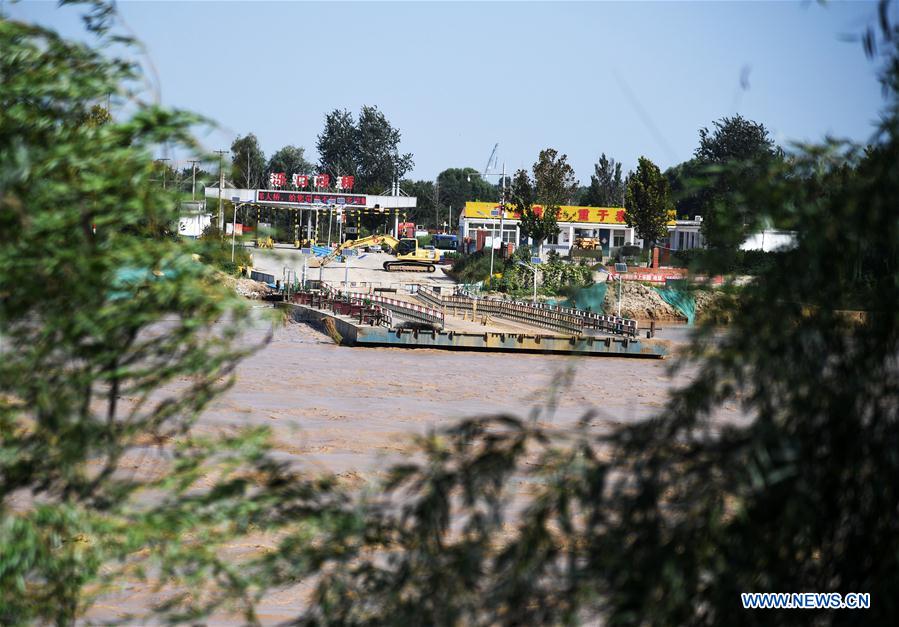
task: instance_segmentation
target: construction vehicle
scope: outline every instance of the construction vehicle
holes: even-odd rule
[[[402,271],[425,272],[435,272],[437,263],[439,262],[441,251],[424,249],[418,245],[418,240],[414,238],[403,238],[399,240],[390,235],[374,235],[363,238],[345,242],[319,261],[319,267],[325,266],[348,249],[364,249],[376,246],[393,251],[398,259],[384,262],[383,269],[388,272]]]
[[[390,235],[372,235],[367,237],[355,240],[348,240],[336,248],[321,260],[320,265],[325,265],[339,256],[345,251],[349,249],[359,249],[368,250],[375,246],[381,247],[382,250],[395,250],[400,241]]]
[[[274,249],[274,239],[270,236],[266,236],[256,240],[256,247],[263,248]]]
[[[419,246],[417,238],[403,238],[396,244],[395,248],[397,259],[392,261],[385,261],[383,265],[384,270],[388,272],[402,271],[423,272],[433,273],[436,269],[436,264],[439,260],[441,251],[433,249],[426,249]]]

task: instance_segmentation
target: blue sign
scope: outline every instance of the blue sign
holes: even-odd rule
[[[538,265],[542,263],[542,259],[538,256],[536,256],[531,258],[531,263],[535,265]]]

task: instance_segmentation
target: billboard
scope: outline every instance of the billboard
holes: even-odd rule
[[[267,204],[274,204],[292,206],[327,205],[332,205],[354,207],[366,207],[366,196],[337,193],[270,190],[256,190],[256,202]]]
[[[558,221],[563,222],[618,225],[625,226],[624,207],[595,207],[573,206],[561,206]],[[465,204],[463,215],[466,218],[474,218],[495,219],[500,216],[500,210],[497,202],[474,202],[470,201]],[[518,218],[517,213],[507,204],[504,219],[513,220]],[[536,204],[533,209],[539,216],[542,211],[542,207]]]

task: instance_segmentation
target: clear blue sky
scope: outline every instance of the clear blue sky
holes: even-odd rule
[[[158,74],[162,103],[195,110],[219,122],[221,130],[203,140],[209,149],[228,148],[235,135],[255,132],[267,155],[288,143],[303,146],[312,159],[325,113],[338,107],[357,112],[363,104],[377,105],[403,133],[402,151],[414,153],[414,178],[431,179],[444,168],[470,165],[482,169],[495,142],[508,170],[531,166],[541,148],[553,147],[567,154],[583,184],[601,151],[633,168],[639,155],[646,155],[664,168],[689,158],[698,141],[698,129],[725,115],[738,113],[766,124],[779,143],[819,139],[828,134],[863,141],[870,136],[883,103],[875,64],[864,56],[860,43],[842,40],[874,23],[877,6],[872,2],[834,3],[824,6],[809,2],[517,3],[390,3],[122,2],[119,9],[128,25],[145,44]],[[71,34],[79,30],[75,10],[48,3],[5,4],[10,16],[37,20]]]

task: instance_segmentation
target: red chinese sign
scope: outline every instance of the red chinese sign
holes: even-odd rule
[[[302,189],[308,186],[309,180],[309,176],[300,174],[292,174],[292,182],[294,187]]]
[[[286,174],[282,172],[278,173],[274,172],[270,174],[270,184],[274,187],[283,187],[286,183]]]
[[[337,179],[337,189],[344,190],[351,190],[354,185],[354,176],[338,176]]]
[[[355,195],[321,192],[297,192],[266,190],[256,190],[256,202],[269,204],[288,205],[328,205],[362,207],[366,207],[366,197],[362,195]]]
[[[330,175],[326,174],[318,174],[313,179],[315,187],[322,187],[327,188],[330,184]]]

